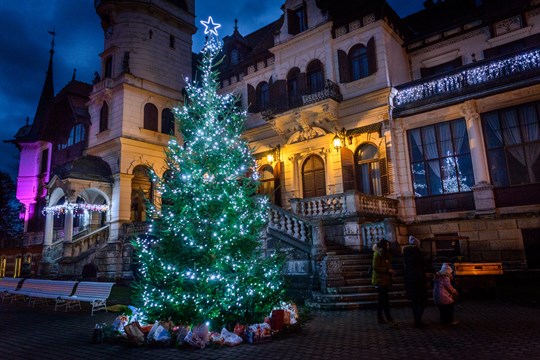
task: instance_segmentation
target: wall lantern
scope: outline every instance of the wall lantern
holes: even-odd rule
[[[275,148],[270,145],[269,146],[271,150],[268,151],[267,156],[267,162],[270,164],[274,162],[275,161],[279,162],[280,160],[280,145],[278,144]]]
[[[336,133],[333,139],[333,146],[336,150],[336,152],[339,152],[342,147],[347,145],[346,144],[345,140],[347,137],[347,131],[344,127],[340,130],[336,129]],[[353,143],[352,142],[352,136],[349,136],[349,144]]]

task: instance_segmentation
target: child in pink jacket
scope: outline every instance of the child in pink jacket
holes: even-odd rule
[[[457,290],[451,285],[452,273],[452,269],[448,263],[443,263],[440,271],[435,274],[434,281],[433,298],[434,304],[439,307],[441,323],[444,324],[457,324],[457,321],[454,321],[453,317],[454,309],[454,297],[458,295]]]

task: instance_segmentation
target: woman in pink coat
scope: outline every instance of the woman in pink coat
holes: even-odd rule
[[[444,324],[457,324],[457,321],[453,321],[454,305],[454,297],[458,295],[457,290],[451,285],[452,273],[452,269],[448,263],[443,263],[440,271],[435,274],[434,281],[433,298],[434,304],[439,307],[441,323]]]

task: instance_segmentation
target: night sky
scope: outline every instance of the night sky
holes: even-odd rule
[[[76,68],[76,80],[91,83],[94,71],[100,70],[100,60],[98,54],[103,51],[103,36],[99,18],[96,14],[92,0],[0,0],[0,140],[11,140],[19,128],[25,125],[27,116],[32,122],[43,85],[47,68],[51,43],[50,29],[56,31],[53,75],[55,92],[58,93],[71,79]],[[194,44],[193,51],[198,52],[202,46],[204,40],[203,27],[199,22],[212,16],[215,22],[223,24],[219,31],[220,37],[233,33],[234,19],[238,19],[239,32],[244,36],[279,18],[282,13],[280,8],[284,1],[268,0],[251,1],[247,0],[196,0],[196,25],[199,29],[193,38]],[[0,164],[0,171],[8,172],[15,180],[18,170],[18,158],[19,152],[14,145],[0,141],[0,153],[2,157]],[[423,0],[388,0],[399,15],[404,16],[421,9]]]

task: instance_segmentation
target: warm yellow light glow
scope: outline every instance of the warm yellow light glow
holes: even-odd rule
[[[336,135],[335,136],[333,139],[333,145],[336,150],[339,150],[342,146],[342,140],[338,137],[340,136]]]
[[[267,156],[267,162],[269,163],[273,163],[274,161],[274,157],[272,153],[268,153]]]

